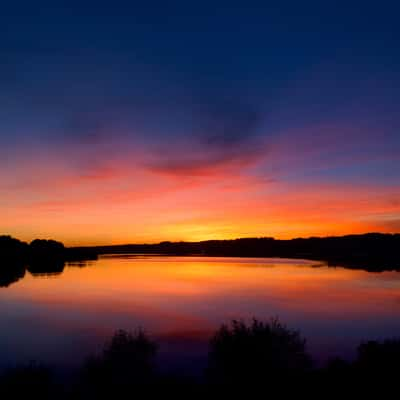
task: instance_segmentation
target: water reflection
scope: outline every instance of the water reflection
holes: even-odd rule
[[[25,275],[25,266],[21,264],[14,265],[10,265],[6,263],[0,267],[1,274],[0,272],[0,288],[8,287],[9,286],[20,279],[22,279]]]
[[[34,277],[39,277],[44,278],[49,277],[53,277],[63,274],[65,266],[71,267],[84,268],[94,264],[94,260],[82,261],[73,261],[65,263],[64,261],[57,260],[50,262],[37,262],[26,265],[22,263],[11,263],[7,259],[0,267],[0,288],[8,287],[26,276],[26,272],[28,272]]]
[[[45,263],[41,262],[36,263],[32,263],[28,265],[27,270],[34,276],[40,276],[44,277],[49,276],[55,276],[59,275],[63,272],[65,267],[65,263],[62,261],[52,261],[54,262],[49,262]]]
[[[24,278],[6,289],[0,290],[0,313],[2,317],[2,329],[0,333],[0,352],[3,362],[34,359],[46,360],[55,363],[77,363],[115,330],[119,328],[131,329],[141,325],[154,334],[161,342],[160,355],[167,361],[175,351],[185,353],[188,364],[193,357],[200,357],[205,350],[208,336],[220,323],[233,318],[256,318],[265,319],[276,314],[293,326],[299,327],[309,342],[310,351],[318,357],[324,358],[331,355],[346,356],[364,339],[382,338],[400,335],[400,272],[369,273],[364,271],[330,267],[314,261],[301,260],[196,257],[137,256],[108,256],[92,262],[68,263],[50,279],[40,279],[51,272],[29,268]]]

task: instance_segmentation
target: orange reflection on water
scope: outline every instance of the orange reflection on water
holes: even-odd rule
[[[56,361],[86,355],[84,348],[100,343],[118,328],[131,329],[141,326],[160,339],[168,341],[167,350],[172,343],[196,339],[204,341],[222,323],[234,318],[255,318],[263,319],[278,316],[291,327],[299,329],[309,341],[311,349],[316,354],[327,353],[337,355],[337,350],[354,350],[361,340],[400,335],[400,272],[369,273],[361,270],[328,267],[322,263],[303,260],[226,258],[146,256],[148,257],[106,256],[84,268],[67,266],[62,274],[50,277],[35,277],[28,273],[25,277],[7,288],[0,289],[0,314],[4,323],[0,335],[0,355],[2,342],[8,344],[6,349],[14,354],[21,353],[21,360],[42,359],[45,352]]]
[[[190,319],[195,315],[206,318],[235,315],[247,305],[246,311],[255,316],[271,311],[295,310],[299,312],[344,315],[378,312],[389,313],[400,305],[400,274],[388,272],[373,274],[358,270],[327,267],[320,263],[302,260],[175,257],[103,257],[90,268],[66,268],[61,276],[45,279],[29,276],[8,289],[5,294],[10,298],[29,301],[33,303],[43,303],[69,310],[95,310],[100,313],[121,312],[140,309],[148,313],[177,313]],[[224,310],[219,309],[223,303]]]

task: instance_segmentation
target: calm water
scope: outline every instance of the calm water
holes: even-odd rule
[[[277,316],[291,327],[299,329],[308,340],[308,348],[317,360],[321,361],[331,356],[353,357],[356,346],[362,340],[400,336],[400,272],[371,273],[341,268],[331,268],[317,262],[302,260],[145,256],[105,256],[83,268],[73,264],[67,265],[62,274],[54,276],[33,276],[27,272],[24,278],[6,288],[0,288],[0,367],[14,363],[38,360],[57,366],[69,367],[78,365],[87,354],[100,350],[104,340],[119,328],[130,329],[142,326],[160,342],[160,364],[169,368],[186,368],[204,362],[209,334],[222,323],[234,318],[266,318]]]

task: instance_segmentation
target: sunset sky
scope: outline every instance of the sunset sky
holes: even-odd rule
[[[28,241],[36,237],[51,237],[69,245],[156,242],[163,240],[196,240],[259,236],[283,238],[361,233],[371,231],[400,232],[400,50],[399,5],[394,1],[198,1],[52,1],[8,1],[0,9],[0,234],[9,234]]]

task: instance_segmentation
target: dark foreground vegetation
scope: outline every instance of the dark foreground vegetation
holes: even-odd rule
[[[198,242],[164,242],[155,244],[107,246],[88,248],[100,254],[115,253],[130,253],[184,255],[222,256],[239,257],[272,257],[301,258],[326,261],[333,265],[342,265],[354,268],[360,268],[372,271],[395,270],[400,270],[400,234],[390,234],[370,233],[361,235],[350,235],[339,237],[327,237],[321,238],[315,237],[304,239],[279,240],[272,238],[247,238],[231,240],[214,240]]]
[[[51,369],[34,363],[7,371],[0,377],[0,398],[69,399],[128,398],[144,395],[158,394],[164,397],[181,395],[187,398],[205,396],[247,393],[257,390],[259,397],[266,398],[274,394],[317,395],[322,396],[370,393],[377,390],[380,395],[386,390],[396,388],[400,371],[400,340],[372,341],[363,343],[359,346],[356,360],[350,363],[340,359],[331,360],[325,367],[316,368],[306,350],[306,342],[299,332],[288,328],[275,319],[266,322],[254,321],[250,324],[234,320],[229,326],[223,324],[210,340],[208,367],[201,378],[190,378],[182,376],[161,374],[156,367],[158,345],[140,329],[132,333],[121,330],[116,332],[99,355],[88,358],[75,377],[64,381],[57,379]]]
[[[89,249],[66,249],[62,243],[52,240],[34,240],[29,244],[18,240],[9,236],[0,236],[0,287],[4,287],[24,277],[26,270],[33,274],[54,274],[61,273],[64,269],[66,261],[77,261],[97,259],[97,253]]]

